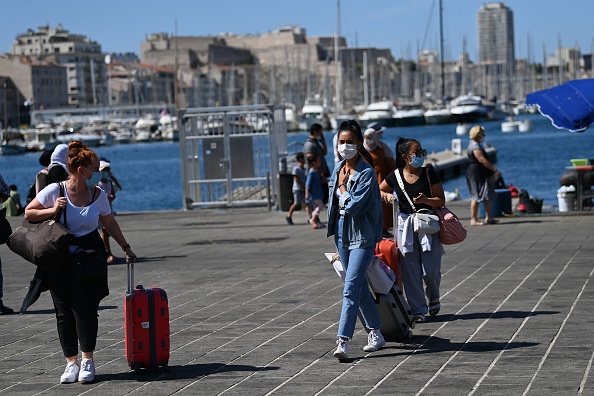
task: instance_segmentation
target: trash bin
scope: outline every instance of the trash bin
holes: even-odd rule
[[[575,188],[572,184],[571,186],[562,186],[557,192],[559,212],[567,212],[575,210],[576,192]]]
[[[491,217],[502,217],[506,214],[512,214],[512,206],[511,201],[512,195],[512,191],[505,189],[495,189],[496,197],[492,200],[491,207]],[[485,204],[481,203],[479,217],[485,217],[485,212],[484,205]]]
[[[531,197],[529,199],[523,202],[525,205],[525,209],[526,213],[540,213],[542,212],[543,198]]]
[[[293,195],[292,191],[293,179],[293,175],[290,173],[278,173],[279,182],[279,186],[280,210],[284,212],[289,210],[290,207],[293,203]]]

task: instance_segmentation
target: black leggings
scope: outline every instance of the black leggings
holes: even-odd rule
[[[80,340],[80,347],[83,352],[91,352],[95,350],[98,330],[98,300],[95,292],[96,281],[82,282],[76,281],[69,269],[57,272],[48,272],[48,283],[56,313],[58,334],[63,352],[65,357],[77,356],[78,352],[78,344]]]

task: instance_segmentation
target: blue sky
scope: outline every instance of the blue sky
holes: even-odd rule
[[[336,0],[146,0],[104,0],[97,2],[66,0],[2,0],[2,21],[0,25],[0,53],[9,52],[15,35],[48,23],[53,28],[60,22],[70,33],[85,35],[101,44],[103,52],[140,52],[140,44],[148,34],[159,32],[175,33],[176,26],[179,35],[215,35],[222,32],[245,34],[264,33],[289,24],[303,26],[309,36],[328,36],[334,34],[336,27]],[[346,37],[349,46],[371,46],[390,49],[396,58],[414,56],[426,36],[426,48],[437,48],[439,33],[438,0],[341,0],[341,34]],[[526,58],[528,37],[532,39],[534,60],[541,63],[545,45],[547,54],[552,54],[560,41],[563,46],[579,46],[583,53],[592,53],[594,30],[591,19],[594,14],[594,0],[509,0],[503,2],[514,11],[516,58]],[[444,31],[447,59],[457,59],[465,36],[471,60],[477,59],[476,13],[485,1],[469,0],[444,0]],[[431,20],[430,16],[433,3],[434,7]]]

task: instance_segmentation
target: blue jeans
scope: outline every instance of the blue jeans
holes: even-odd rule
[[[366,325],[370,329],[376,329],[380,327],[381,323],[375,303],[369,290],[366,274],[374,252],[375,247],[359,248],[350,250],[342,248],[342,238],[343,216],[339,215],[335,237],[335,241],[342,265],[346,273],[343,294],[343,301],[337,336],[350,339],[353,337],[357,318],[357,312],[360,310]]]

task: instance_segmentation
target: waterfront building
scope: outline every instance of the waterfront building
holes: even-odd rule
[[[0,120],[3,125],[14,127],[29,123],[29,111],[35,109],[68,106],[66,69],[60,66],[43,62],[33,62],[28,57],[5,55],[0,55],[0,88],[3,92],[0,96]]]
[[[484,68],[484,94],[489,98],[496,98],[500,100],[508,100],[511,96],[513,80],[515,56],[513,14],[512,10],[502,2],[484,3],[477,13],[478,53],[479,53],[478,64]]]
[[[104,103],[106,96],[105,85],[98,82],[105,82],[105,72],[104,55],[99,44],[85,36],[71,33],[60,24],[53,28],[48,25],[38,27],[37,32],[29,28],[26,33],[17,35],[9,52],[15,56],[25,56],[30,58],[32,62],[41,61],[63,66],[67,74],[67,82],[68,106],[81,106],[96,105]]]

